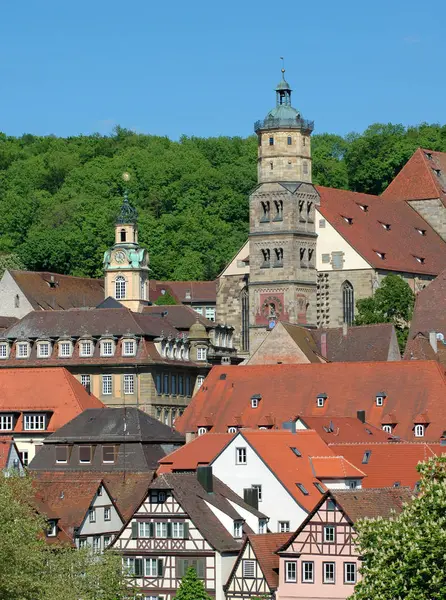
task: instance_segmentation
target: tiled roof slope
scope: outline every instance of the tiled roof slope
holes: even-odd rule
[[[446,270],[443,270],[435,280],[417,294],[409,335],[409,340],[419,332],[427,334],[431,331],[440,332],[444,334],[446,340]]]
[[[15,317],[12,317],[0,316],[0,333],[4,331],[10,327],[16,322],[19,320]]]
[[[30,369],[24,368],[19,373],[14,369],[0,369],[0,412],[47,412],[51,414],[46,432],[53,432],[87,408],[103,408],[103,404],[94,396],[89,394],[81,383],[64,368],[50,368]],[[23,414],[20,414],[14,433],[23,432]]]
[[[446,153],[419,148],[412,156],[382,194],[382,197],[387,200],[419,200],[440,198],[444,203],[446,199]],[[440,171],[439,175],[436,171]]]
[[[14,444],[14,440],[12,436],[3,436],[3,434],[0,438],[0,470],[6,469],[8,466],[9,459],[11,452],[11,448]]]
[[[402,512],[403,505],[410,502],[412,498],[412,492],[407,488],[382,488],[378,489],[361,489],[332,491],[331,495],[340,505],[344,511],[353,522],[365,518],[378,518],[376,517],[388,518],[394,515]]]
[[[323,355],[322,339],[325,335],[326,351],[326,357],[329,361],[334,362],[385,361],[389,360],[389,352],[394,342],[397,347],[396,333],[393,324],[387,323],[348,327],[345,335],[342,327],[336,328],[321,329],[311,330],[310,332],[317,345],[317,351]]]
[[[366,410],[366,421],[377,427],[382,427],[384,415],[394,411],[397,418],[394,434],[404,439],[413,439],[414,418],[422,411],[429,411],[432,421],[426,429],[426,439],[437,442],[445,429],[446,417],[446,405],[443,401],[446,383],[443,369],[435,361],[396,361],[390,362],[307,364],[301,365],[223,366],[214,366],[201,387],[182,416],[176,420],[176,429],[181,432],[196,431],[198,426],[205,422],[212,426],[211,432],[224,433],[229,426],[256,428],[265,421],[274,427],[281,427],[283,422],[294,419],[299,415],[335,417],[342,416],[356,416],[358,410]],[[323,408],[317,408],[317,396],[322,393],[328,394]],[[251,407],[251,397],[255,394],[262,395],[257,409]],[[376,406],[376,395],[384,392],[386,396],[383,407]]]
[[[94,279],[57,274],[46,272],[38,272],[10,270],[11,275],[25,295],[35,310],[67,310],[71,308],[94,307],[104,299],[104,281],[100,279]]]
[[[392,436],[381,429],[370,424],[361,422],[357,417],[338,417],[302,416],[298,418],[309,428],[316,431],[326,444],[345,442],[375,442],[388,441]]]
[[[198,465],[208,465],[222,450],[231,440],[236,435],[229,433],[221,433],[217,434],[207,433],[209,434],[199,436],[190,442],[173,452],[159,460],[159,467],[157,471],[158,474],[179,471],[195,471]]]
[[[317,209],[337,231],[372,267],[382,270],[437,275],[446,267],[446,244],[418,213],[403,200],[388,201],[381,197],[331,188],[316,186],[320,196],[320,205]],[[360,206],[366,206],[368,210],[363,210]],[[383,254],[384,258],[380,258],[377,253]],[[423,236],[417,230],[425,231]],[[418,262],[417,257],[423,261]]]
[[[188,306],[180,304],[178,305],[173,305],[159,306],[155,305],[151,306],[147,306],[143,308],[143,315],[147,314],[154,318],[159,318],[163,323],[165,322],[174,328],[181,330],[189,330],[192,325],[198,321],[205,326],[208,330],[215,327],[215,322],[209,320],[204,317]],[[164,316],[161,315],[166,312],[168,313]]]
[[[176,499],[191,519],[205,539],[218,551],[239,551],[241,546],[240,541],[235,539],[222,524],[209,507],[208,503],[225,514],[233,520],[240,519],[240,515],[237,511],[237,506],[260,518],[266,518],[266,516],[246,503],[233,491],[215,476],[213,478],[213,493],[207,493],[199,482],[195,473],[166,473],[158,476],[151,485],[151,489],[172,489]],[[245,522],[243,529],[245,533],[253,533]]]
[[[250,543],[270,590],[276,590],[279,582],[279,556],[275,551],[286,542],[290,538],[290,533],[271,533],[267,534],[248,535],[248,542]]]
[[[216,281],[160,281],[150,280],[150,297],[151,301],[157,300],[162,294],[163,289],[170,293],[177,302],[196,303],[208,303],[211,305],[216,303]],[[190,294],[190,298],[186,296],[188,291]]]
[[[345,444],[338,443],[330,444],[330,448],[340,455],[345,457],[359,468],[366,473],[367,477],[363,481],[363,488],[393,487],[396,482],[401,486],[408,486],[413,489],[416,483],[420,479],[420,475],[416,469],[418,463],[436,455],[446,454],[446,447],[438,444],[391,442],[377,443]],[[363,463],[365,452],[370,452],[367,462]]]

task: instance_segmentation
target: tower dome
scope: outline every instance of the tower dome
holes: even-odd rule
[[[204,325],[198,321],[198,318],[197,321],[190,327],[188,336],[189,340],[201,340],[208,339],[208,334]]]

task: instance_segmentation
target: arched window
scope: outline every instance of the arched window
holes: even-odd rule
[[[342,289],[343,315],[343,322],[348,324],[352,324],[354,320],[354,291],[353,287],[351,283],[346,280],[342,285],[341,289]]]
[[[117,300],[124,299],[126,296],[126,281],[124,277],[122,276],[118,276],[115,281],[115,297]]]
[[[416,424],[415,427],[415,437],[423,437],[424,435],[424,425],[420,424]]]
[[[121,229],[120,234],[120,240],[121,242],[125,242],[126,240],[126,231],[125,229]]]
[[[246,352],[249,351],[249,294],[248,289],[246,286],[241,293],[241,314],[242,318],[241,337],[241,344],[242,350]]]

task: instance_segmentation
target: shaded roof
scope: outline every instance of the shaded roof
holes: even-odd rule
[[[418,148],[412,156],[382,194],[382,197],[387,200],[419,200],[440,198],[445,204],[446,198],[446,153]]]
[[[310,332],[317,346],[316,347],[318,353],[323,354],[322,339],[325,335],[326,353],[326,358],[332,362],[387,361],[389,358],[389,352],[393,342],[398,353],[398,348],[395,330],[393,324],[389,323],[378,324],[348,327],[345,333],[343,327],[311,330]]]
[[[185,445],[159,460],[158,474],[163,473],[177,471],[194,471],[199,465],[208,465],[222,450],[236,434],[226,433],[215,434],[210,433],[199,436]]]
[[[181,303],[185,302],[191,304],[200,302],[205,303],[207,302],[212,305],[216,303],[216,281],[160,281],[150,280],[150,299],[153,301],[157,300],[162,294],[162,290],[166,290],[176,301]]]
[[[64,336],[80,337],[84,335],[97,336],[102,336],[107,334],[119,336],[132,334],[156,337],[162,334],[176,336],[179,332],[169,324],[147,314],[136,313],[126,308],[106,308],[86,310],[54,311],[34,311],[29,313],[6,331],[3,335],[9,338],[39,338],[51,336],[57,337]]]
[[[1,332],[7,329],[13,325],[13,324],[19,320],[15,317],[12,317],[0,316],[0,332]]]
[[[290,533],[269,533],[267,534],[251,534],[247,536],[247,543],[250,543],[269,588],[272,591],[277,589],[279,581],[279,556],[276,552],[279,547],[286,543],[290,536]]]
[[[13,436],[8,436],[2,435],[0,438],[0,470],[8,468],[9,461],[12,447],[15,446]],[[19,456],[18,453],[17,451],[17,456]]]
[[[443,369],[435,361],[395,361],[390,362],[355,362],[298,365],[214,366],[199,391],[195,394],[183,415],[176,420],[176,429],[182,432],[197,431],[198,426],[206,421],[212,432],[225,433],[229,426],[256,428],[265,421],[272,427],[281,427],[283,422],[294,419],[299,415],[332,417],[345,416],[357,417],[357,410],[365,410],[367,422],[381,428],[383,416],[392,411],[396,414],[397,420],[394,434],[405,439],[414,439],[414,418],[418,413],[427,411],[433,420],[426,429],[426,439],[437,442],[445,429],[446,417],[446,405],[443,401],[446,383]],[[251,407],[251,398],[255,393],[262,396],[257,408]],[[376,406],[376,396],[382,392],[386,395],[383,406]],[[328,395],[323,407],[317,407],[317,398],[322,393]]]
[[[91,408],[103,409],[103,404],[94,396],[89,394],[81,383],[64,368],[49,368],[21,369],[20,374],[15,369],[5,368],[0,370],[0,412],[16,412],[20,413],[13,433],[23,432],[23,412],[47,412],[50,416],[46,432],[53,432],[86,409]]]
[[[404,272],[437,275],[446,267],[446,243],[415,210],[402,200],[388,201],[381,197],[338,189],[316,186],[320,196],[320,205],[317,209],[337,231],[371,266],[377,269]],[[367,210],[361,209],[361,205],[367,206]],[[426,232],[422,236],[418,230]],[[381,253],[383,258],[379,257],[377,253]]]
[[[417,294],[409,334],[409,339],[413,338],[419,332],[427,334],[431,331],[444,334],[446,340],[446,270],[443,270],[435,280]]]
[[[318,351],[316,344],[309,330],[296,324],[279,321],[275,327],[264,338],[260,344],[248,359],[245,364],[295,364],[299,362],[303,362],[301,354],[311,363],[315,363],[324,362]]]
[[[436,455],[446,454],[446,447],[438,444],[392,442],[372,443],[345,444],[337,443],[330,444],[330,448],[336,453],[345,457],[359,468],[366,473],[367,477],[363,480],[363,487],[367,488],[388,487],[393,487],[395,483],[413,488],[420,477],[416,467],[418,463]],[[365,452],[370,452],[367,462],[363,463]]]
[[[444,367],[446,367],[446,344],[437,339],[437,351],[434,350],[431,344],[428,336],[422,333],[417,333],[413,339],[409,337],[407,341],[403,358],[406,360],[436,360]]]
[[[179,443],[184,442],[184,436],[151,416],[135,407],[121,407],[100,409],[93,408],[85,410],[63,426],[45,440],[45,444],[58,443],[86,442],[90,441],[101,442],[124,442]]]
[[[158,305],[146,306],[143,309],[143,313],[155,318],[155,317],[170,325],[170,326],[179,330],[189,330],[197,321],[206,327],[207,331],[208,330],[216,326],[215,322],[209,320],[204,317],[188,306],[180,304],[176,305],[156,306]]]
[[[352,490],[341,490],[331,491],[330,494],[354,523],[359,519],[380,517],[385,518],[389,518],[402,512],[403,505],[411,501],[412,494],[409,488],[400,488],[358,489]]]
[[[234,538],[215,515],[208,505],[209,504],[222,512],[233,520],[244,519],[237,511],[237,506],[260,518],[267,518],[264,514],[255,509],[248,504],[214,475],[213,480],[213,493],[207,493],[199,482],[195,473],[165,473],[158,476],[149,487],[153,489],[167,489],[172,490],[176,499],[189,516],[196,527],[211,546],[220,552],[229,551],[239,551],[241,546],[240,540]],[[244,527],[244,533],[253,533],[245,522]]]
[[[104,299],[104,279],[96,279],[57,274],[48,272],[40,272],[9,270],[11,275],[35,310],[51,310],[87,307],[94,307]]]
[[[326,443],[355,442],[376,442],[386,441],[393,436],[383,430],[368,423],[364,423],[356,417],[299,416],[300,420],[310,429],[315,430]]]

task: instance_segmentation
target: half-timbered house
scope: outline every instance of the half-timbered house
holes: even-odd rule
[[[223,586],[229,575],[241,548],[244,534],[266,531],[266,517],[255,508],[246,502],[213,475],[211,467],[200,467],[196,473],[163,473],[150,485],[148,494],[133,516],[118,535],[112,547],[123,554],[123,566],[145,598],[169,600],[176,594],[182,578],[189,567],[194,567],[198,575],[202,579],[209,594],[219,600],[224,598]],[[251,496],[255,505],[255,495]]]
[[[276,551],[289,540],[290,534],[285,533],[248,535],[244,543],[233,569],[225,586],[226,600],[246,599],[258,597],[266,599],[273,598],[278,586],[279,574],[279,557]]]
[[[355,523],[358,519],[380,517],[391,518],[393,514],[400,513],[404,503],[410,501],[411,493],[408,488],[383,488],[379,489],[365,489],[346,491],[328,491],[291,538],[278,551],[280,558],[277,600],[314,600],[318,599],[337,600],[348,598],[352,594],[359,575],[360,558],[355,542],[356,538]]]

